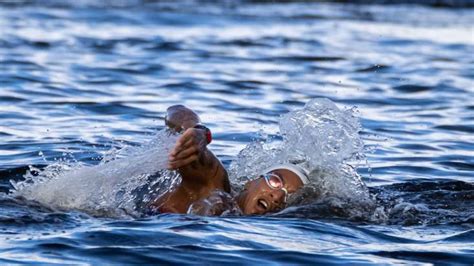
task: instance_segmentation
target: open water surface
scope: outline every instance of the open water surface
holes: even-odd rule
[[[474,31],[471,1],[447,1],[444,7],[401,4],[281,3],[225,1],[221,4],[191,1],[172,2],[134,1],[100,4],[90,1],[0,1],[0,264],[28,263],[89,264],[171,263],[266,264],[275,262],[341,264],[474,264]],[[82,195],[105,195],[96,181],[125,179],[128,173],[141,174],[136,168],[107,165],[108,156],[119,159],[111,162],[144,162],[138,154],[152,151],[140,147],[155,137],[162,128],[166,107],[175,104],[184,104],[196,110],[215,135],[210,147],[226,166],[235,170],[242,157],[236,155],[250,143],[257,145],[246,148],[248,158],[257,160],[258,143],[280,139],[282,116],[320,97],[327,98],[345,112],[339,117],[348,123],[358,123],[352,115],[359,116],[361,127],[354,128],[364,143],[357,159],[349,162],[359,172],[349,175],[356,180],[360,176],[367,185],[370,203],[357,201],[341,202],[331,197],[321,200],[307,200],[303,195],[286,210],[278,214],[250,217],[211,217],[173,214],[120,216],[90,211],[90,205],[80,197],[66,207],[47,204],[45,198],[57,203],[67,189],[90,192]],[[49,183],[26,198],[15,194],[14,185],[34,178],[40,173],[67,173],[71,168],[91,175],[68,175],[88,182]],[[321,153],[318,162],[334,166],[334,159]],[[354,136],[345,142],[355,147],[359,144]],[[103,168],[110,174],[93,176]],[[107,199],[97,197],[100,204],[108,204]],[[151,166],[140,170],[157,171]],[[331,183],[343,188],[345,183]]]

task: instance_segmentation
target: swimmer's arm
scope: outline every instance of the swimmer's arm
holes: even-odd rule
[[[205,130],[193,128],[195,125],[199,124],[200,120],[198,115],[190,109],[180,105],[176,105],[168,108],[166,122],[167,126],[173,129],[185,130],[183,134],[178,140],[174,148],[169,155],[169,169],[178,170],[183,178],[183,185],[188,186],[193,190],[197,190],[200,188],[210,188],[208,187],[220,188],[227,192],[230,192],[230,186],[227,173],[225,169],[219,160],[207,147],[207,140]]]

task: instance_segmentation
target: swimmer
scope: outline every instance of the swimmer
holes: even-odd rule
[[[228,174],[221,162],[206,146],[212,141],[211,131],[201,123],[199,116],[193,110],[181,105],[175,105],[168,108],[165,123],[170,130],[182,133],[174,148],[169,154],[168,170],[177,170],[182,178],[181,182],[171,190],[151,202],[150,206],[151,210],[161,213],[190,213],[208,215],[220,215],[233,205],[237,205],[243,215],[254,215],[275,212],[284,208],[288,195],[295,192],[309,182],[307,170],[292,164],[276,165],[263,171],[261,175],[246,183],[242,191],[234,197],[230,196],[231,190]]]

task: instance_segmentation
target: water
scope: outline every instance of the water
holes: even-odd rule
[[[225,2],[221,4],[189,1],[179,3],[126,1],[114,4],[97,4],[91,1],[53,1],[39,4],[29,1],[21,4],[1,2],[0,12],[0,263],[74,263],[91,264],[114,263],[268,263],[272,262],[372,264],[429,263],[472,264],[474,260],[473,237],[474,199],[474,112],[472,12],[469,1],[437,1],[457,8],[435,8],[429,5],[375,4]],[[146,164],[147,169],[132,166],[142,158],[153,159],[153,149],[170,142],[154,142],[162,128],[166,107],[179,103],[191,106],[214,132],[214,140],[210,147],[239,180],[239,172],[253,169],[235,167],[246,158],[258,159],[257,151],[264,153],[276,148],[319,169],[313,174],[325,182],[298,192],[284,212],[260,217],[209,217],[170,214],[151,217],[130,212],[143,183],[155,189],[149,194],[158,193],[160,181],[172,183],[175,177],[160,172],[159,177],[147,174],[163,167],[163,153],[155,152],[156,164]],[[347,132],[338,138],[325,139],[309,130],[301,134],[344,151],[340,155],[314,151],[307,155],[309,145],[297,148],[298,139],[288,126],[289,112],[302,109],[305,104],[318,97],[329,98],[345,114],[340,116],[343,127],[321,126],[328,132]],[[11,180],[18,185],[27,177],[35,180],[37,173],[47,173],[61,182],[31,190],[36,201],[14,196]],[[363,201],[337,197],[341,185],[333,180],[353,181],[348,191],[362,191],[358,177],[368,185]],[[89,195],[98,208],[80,205],[88,198],[76,198],[67,191]],[[76,201],[56,201],[54,190],[61,195]],[[105,179],[112,186],[98,186]],[[102,177],[116,174],[112,181]]]

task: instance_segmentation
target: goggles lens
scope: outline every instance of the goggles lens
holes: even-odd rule
[[[270,173],[268,173],[261,176],[265,179],[265,180],[268,186],[273,189],[282,189],[284,184],[283,185],[283,180],[278,175]]]
[[[275,174],[271,173],[267,173],[260,176],[263,177],[266,182],[267,185],[272,189],[281,189],[285,194],[283,201],[283,203],[286,203],[287,202],[288,192],[286,188],[284,187],[284,183],[281,177]]]

